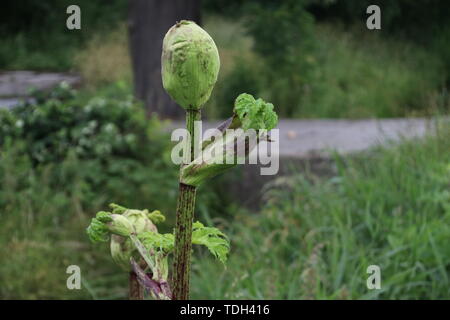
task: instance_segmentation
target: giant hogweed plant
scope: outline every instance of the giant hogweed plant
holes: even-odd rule
[[[209,179],[233,167],[247,158],[260,141],[270,141],[267,132],[276,126],[278,119],[272,104],[244,93],[236,98],[232,116],[218,127],[221,137],[197,142],[194,127],[195,121],[201,121],[201,108],[209,98],[217,80],[220,64],[218,50],[212,38],[194,22],[184,20],[175,24],[166,34],[163,42],[162,63],[162,78],[164,88],[177,103],[186,110],[186,128],[189,136],[184,141],[185,145],[183,162],[180,169],[179,192],[176,213],[176,223],[173,233],[160,234],[156,226],[166,219],[158,210],[151,211],[130,209],[114,204],[110,204],[111,212],[102,211],[97,213],[87,230],[90,239],[95,242],[109,242],[113,260],[124,270],[130,272],[130,299],[143,299],[144,288],[154,299],[180,299],[185,300],[189,298],[190,258],[193,244],[206,246],[215,257],[225,265],[230,247],[229,241],[225,234],[216,228],[204,226],[201,222],[194,222],[196,188]],[[173,265],[169,273],[169,256],[173,256]],[[249,139],[250,130],[254,132],[254,139]],[[195,157],[200,148],[201,156]]]

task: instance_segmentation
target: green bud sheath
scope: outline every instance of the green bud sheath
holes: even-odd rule
[[[111,237],[111,241],[110,245],[111,255],[114,262],[125,271],[131,271],[130,259],[136,252],[136,250],[129,238],[125,238],[114,234]]]
[[[123,215],[125,217],[130,221],[134,228],[136,234],[138,234],[144,231],[150,231],[157,232],[157,229],[148,216],[148,210],[143,210],[127,209]]]
[[[217,48],[213,40],[205,30],[198,26],[195,22],[184,20],[171,27],[165,36],[163,43],[162,60],[162,79],[164,88],[172,98],[181,106],[186,109],[200,109],[210,96],[217,79],[220,67],[220,61]]]
[[[125,217],[121,215],[117,214],[113,214],[111,215],[112,221],[107,224],[109,231],[114,234],[121,236],[126,237],[130,236],[134,231],[134,229],[132,223]]]

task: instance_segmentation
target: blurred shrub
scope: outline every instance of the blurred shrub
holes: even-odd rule
[[[83,30],[107,28],[126,16],[127,2],[120,0],[100,0],[96,1],[84,0],[77,0],[76,2],[68,0],[50,0],[44,1],[22,0],[4,2],[0,14],[1,23],[0,30],[1,35],[14,34],[24,32],[29,32],[38,33],[43,35],[55,32],[62,33],[67,33],[66,20],[69,15],[66,12],[67,7],[73,4],[77,5],[81,8],[82,18],[82,25],[81,32],[72,33],[73,37],[84,37],[86,34]]]
[[[309,60],[315,46],[314,37],[314,21],[312,15],[307,12],[305,8],[310,1],[286,0],[288,1],[247,1],[243,4],[233,1],[223,7],[226,16],[241,19],[246,33],[253,39],[252,48],[255,54],[251,55],[247,54],[246,47],[238,45],[243,37],[237,32],[234,38],[236,42],[235,49],[240,54],[239,63],[234,65],[232,70],[218,84],[219,105],[224,108],[229,108],[229,104],[241,92],[248,91],[260,94],[274,103],[283,116],[293,116],[298,108],[299,97],[304,87],[310,80],[311,67]],[[205,2],[206,8],[215,12],[221,12],[213,3]],[[231,14],[232,9],[240,6],[239,10]]]
[[[217,95],[214,98],[219,108],[218,116],[222,118],[226,118],[231,116],[231,111],[234,105],[234,102],[238,95],[242,93],[247,93],[258,96],[261,89],[262,80],[253,64],[247,62],[243,59],[239,59],[234,65],[233,69],[229,73],[225,75],[223,81],[220,81],[218,90],[216,90]]]
[[[394,1],[386,0],[380,0],[375,3],[370,0],[346,1],[330,0],[332,1],[318,1],[313,3],[309,8],[319,21],[330,21],[351,26],[356,24],[365,30],[365,22],[368,16],[366,12],[367,7],[372,4],[378,5],[381,10],[381,27],[380,36],[387,38],[392,38],[409,41],[422,46],[428,50],[433,51],[445,64],[444,69],[447,88],[450,84],[450,62],[448,58],[450,54],[450,22],[449,18],[450,12],[450,6],[447,0],[417,0],[413,1],[405,0],[398,0]]]
[[[314,1],[309,8],[315,15],[318,19],[337,20],[350,25],[363,22],[365,28],[365,22],[368,16],[366,12],[367,7],[372,4],[378,5],[381,9],[382,23],[382,28],[384,36],[401,35],[416,41],[423,41],[430,37],[430,32],[437,31],[443,26],[449,24],[448,17],[450,13],[450,8],[447,0],[417,0],[413,1],[405,0],[398,0],[394,1],[386,0],[379,0],[375,3],[370,0],[347,1],[332,0],[328,1]]]
[[[126,26],[123,24],[116,29],[107,34],[97,34],[87,41],[85,47],[77,52],[74,59],[75,67],[82,77],[86,86],[94,88],[97,88],[103,85],[120,81],[131,81],[131,64],[128,47]]]
[[[127,10],[127,1],[119,0],[108,1],[104,0],[95,1],[85,0],[79,0],[75,2],[68,0],[49,0],[45,1],[24,0],[4,1],[0,14],[0,69],[68,70],[73,66],[73,57],[77,49],[95,34],[107,31],[121,21],[125,21]],[[81,30],[70,31],[66,27],[66,20],[69,15],[66,12],[67,6],[77,4],[81,9]]]
[[[143,108],[135,104],[130,96],[119,99],[111,99],[107,97],[98,97],[85,100],[77,95],[74,91],[64,84],[47,95],[40,94],[35,97],[37,103],[26,103],[9,111],[0,111],[0,145],[4,148],[8,143],[13,144],[20,143],[34,167],[38,170],[44,165],[54,165],[55,185],[70,183],[69,164],[74,164],[72,169],[78,172],[88,184],[93,197],[101,190],[110,199],[131,201],[146,198],[137,196],[142,193],[152,194],[159,193],[161,198],[168,195],[172,185],[167,185],[172,177],[176,181],[176,169],[169,161],[167,154],[170,148],[169,139],[162,134],[159,122],[155,119],[147,120]],[[68,161],[65,167],[58,164]],[[92,199],[86,195],[86,201]],[[126,188],[120,187],[127,184]]]
[[[439,57],[417,45],[383,38],[376,34],[359,31],[356,27],[345,31],[341,26],[322,24],[316,28],[317,49],[310,58],[311,63],[310,67],[311,73],[307,84],[299,96],[298,108],[294,115],[305,117],[343,117],[354,118],[377,117],[396,117],[416,115],[426,115],[431,112],[432,96],[441,91],[446,77],[442,72],[443,64]]]
[[[444,64],[440,57],[416,44],[388,39],[378,34],[362,31],[356,26],[348,29],[340,25],[321,24],[314,27],[312,38],[315,43],[310,45],[306,42],[304,51],[301,45],[291,47],[290,56],[278,65],[268,57],[269,51],[265,55],[254,53],[251,49],[252,42],[244,35],[245,26],[240,23],[216,17],[211,21],[206,21],[205,27],[217,41],[224,67],[211,99],[204,111],[211,117],[225,117],[229,115],[233,99],[241,92],[248,91],[273,102],[282,117],[336,117],[341,118],[394,117],[427,115],[436,111],[445,112],[445,104],[436,100],[444,90],[445,75],[442,71]],[[234,32],[234,40],[238,45],[234,48],[229,42],[229,35],[221,29],[226,29],[225,20]]]
[[[382,30],[378,32],[367,32],[365,21],[367,17],[366,10],[371,1],[341,1],[327,0],[277,1],[273,0],[255,1],[204,1],[204,7],[209,11],[243,21],[247,34],[253,38],[253,48],[258,57],[245,58],[246,70],[256,69],[261,86],[260,95],[273,102],[283,117],[349,117],[353,118],[376,117],[396,117],[408,115],[423,115],[429,113],[430,108],[435,109],[434,97],[449,85],[450,65],[448,57],[450,53],[450,29],[447,17],[450,7],[445,0],[397,1],[379,1],[382,12]],[[226,82],[246,84],[249,74],[241,72],[242,67],[234,66],[235,70],[218,83],[217,92],[228,91],[229,87]],[[222,99],[218,104],[225,109],[228,102]],[[246,48],[238,48],[243,55]],[[314,19],[322,23],[315,26]],[[220,92],[218,97],[225,97]]]
[[[26,103],[14,108],[11,112],[3,111],[0,118],[2,131],[0,143],[9,138],[18,139],[24,139],[28,144],[28,153],[34,162],[45,163],[59,161],[66,157],[69,150],[73,149],[79,158],[98,158],[105,159],[111,156],[124,156],[131,158],[143,159],[145,152],[139,152],[147,150],[151,147],[142,140],[149,139],[146,132],[147,126],[144,113],[142,109],[134,105],[131,97],[121,101],[111,100],[103,98],[95,98],[84,104],[74,98],[74,92],[64,83],[46,97],[37,95],[37,103]]]

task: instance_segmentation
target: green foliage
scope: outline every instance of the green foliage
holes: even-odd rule
[[[52,0],[46,1],[20,0],[4,2],[0,15],[0,37],[0,69],[10,69],[69,70],[73,65],[73,58],[81,46],[95,34],[104,32],[126,18],[126,1],[118,0],[109,1],[107,5],[100,1],[78,0],[76,4],[81,8],[81,30],[67,30],[66,25],[66,20],[69,16],[66,12],[67,7],[75,3],[69,0]]]
[[[52,92],[49,97],[42,98],[41,95],[36,96],[37,104],[31,104],[25,103],[9,111],[3,110],[0,116],[0,145],[8,138],[27,140],[29,148],[27,152],[31,159],[37,163],[47,163],[59,161],[67,156],[69,150],[74,150],[76,155],[83,159],[107,159],[113,156],[140,159],[144,158],[141,151],[149,150],[145,140],[147,126],[144,111],[133,103],[131,96],[119,101],[102,98],[94,98],[88,101],[77,100],[70,88],[63,84]]]
[[[109,231],[106,225],[107,222],[112,221],[111,213],[102,211],[99,211],[96,215],[96,217],[92,219],[91,223],[87,229],[87,233],[89,237],[92,242],[105,242],[109,240]]]
[[[152,222],[156,224],[159,224],[165,221],[166,218],[165,217],[159,210],[154,210],[147,215]]]
[[[192,242],[193,244],[206,246],[211,254],[224,264],[226,263],[227,257],[230,247],[229,241],[225,234],[218,229],[213,227],[205,227],[202,223],[198,222],[193,223]],[[164,252],[165,254],[172,253],[174,249],[174,234],[172,233],[163,234],[152,232],[145,232],[138,236],[146,248],[150,248],[155,250]]]
[[[246,11],[247,30],[254,40],[254,48],[256,52],[266,59],[271,68],[277,68],[277,72],[286,72],[295,73],[298,69],[291,70],[290,68],[299,66],[298,56],[296,54],[299,48],[306,48],[312,40],[313,17],[305,8],[309,1],[301,0],[271,1],[251,1],[245,9]]]
[[[308,58],[312,53],[316,44],[314,40],[314,18],[305,8],[309,1],[301,0],[275,1],[252,1],[246,8],[246,14],[244,18],[248,34],[254,39],[253,48],[265,63],[264,72],[266,76],[264,86],[270,93],[269,99],[279,106],[283,106],[280,111],[284,109],[287,115],[294,115],[299,106],[299,98],[301,94],[301,89],[311,81],[310,74],[313,70],[308,62]]]
[[[145,247],[154,249],[158,251],[161,251],[167,254],[173,252],[174,248],[174,233],[169,233],[163,234],[152,232],[146,232],[139,235],[139,240],[141,240]]]
[[[48,148],[44,157],[45,161],[40,161],[29,151],[34,149],[32,145],[43,138],[36,134],[30,134],[31,139],[20,129],[8,124],[1,126],[2,131],[0,153],[0,216],[3,221],[0,225],[0,254],[3,258],[0,268],[0,296],[5,299],[124,299],[128,293],[126,286],[127,275],[111,261],[111,250],[104,244],[92,244],[86,235],[86,228],[92,219],[92,213],[102,210],[112,199],[130,207],[160,208],[162,212],[170,212],[176,205],[177,167],[170,162],[170,139],[162,129],[162,124],[155,119],[147,119],[138,105],[127,107],[120,104],[127,103],[121,86],[112,86],[95,92],[105,103],[98,113],[90,112],[86,113],[105,125],[106,121],[97,119],[114,119],[121,122],[113,124],[118,127],[126,123],[132,127],[123,128],[123,132],[132,132],[137,135],[136,149],[128,147],[128,153],[90,154],[86,151],[78,155],[74,146],[69,146],[56,157],[52,154],[61,148]],[[61,114],[67,113],[79,119],[73,110],[64,110],[73,107],[81,110],[92,101],[89,93],[61,91],[58,95],[54,92],[40,95],[36,104],[27,106],[39,115],[41,106],[48,111],[49,98],[58,111],[52,119],[45,120],[40,116],[40,121],[51,124],[55,128],[61,128],[57,121],[68,121]],[[199,193],[198,215],[210,216],[210,210],[219,215],[228,207],[212,190],[210,185]],[[74,263],[84,270],[81,290],[67,290],[65,269]],[[26,114],[26,119],[34,118],[23,106],[23,113],[1,111],[0,120],[1,124],[22,122],[21,114]],[[49,146],[65,145],[66,138],[53,133],[47,133],[57,140]],[[149,217],[155,223],[162,220],[159,212],[148,212]],[[125,208],[117,205],[108,210],[114,214],[124,214]],[[173,214],[167,216],[167,225],[173,224],[175,219]],[[32,127],[34,121],[27,121],[35,133],[44,128]],[[83,132],[83,121],[78,121],[75,127]],[[124,244],[119,254],[128,250],[130,242]],[[163,232],[169,232],[164,224],[159,228]],[[85,118],[84,125],[88,126],[90,119]],[[97,139],[92,134],[89,139]]]
[[[151,219],[155,219],[159,222],[165,221],[165,217],[157,210],[149,213],[147,209],[143,210],[129,209],[116,204],[110,204],[110,208],[113,209],[113,213],[110,212],[100,211],[95,216],[86,230],[89,238],[93,242],[107,242],[111,237],[111,255],[114,261],[124,270],[131,270],[130,258],[137,258],[139,252],[141,257],[147,264],[153,275],[166,275],[159,279],[154,280],[167,280],[167,256],[174,251],[175,237],[173,233],[162,234],[158,232],[156,226],[152,224]],[[211,253],[225,265],[230,246],[226,235],[216,228],[206,227],[198,221],[193,224],[193,230],[192,243],[206,246]]]
[[[109,233],[114,234],[125,237],[129,236],[131,233],[135,232],[135,226],[133,225],[133,221],[122,215],[118,214],[112,214],[109,212],[101,211],[96,214],[96,217],[92,219],[91,223],[86,230],[89,237],[92,242],[106,242],[109,238]]]
[[[229,254],[230,245],[228,239],[225,234],[216,228],[210,227],[206,227],[201,223],[197,221],[193,224],[192,243],[206,246],[212,255],[218,259],[224,264],[226,263],[228,252]]]
[[[262,79],[260,74],[261,70],[260,66],[251,63],[242,58],[238,58],[238,60],[231,71],[223,76],[223,81],[219,80],[215,90],[215,95],[213,95],[212,100],[216,102],[214,106],[204,108],[206,113],[216,115],[220,118],[224,118],[229,117],[230,106],[234,106],[235,99],[240,93],[245,92],[257,96],[262,90]]]
[[[125,203],[129,203],[146,197],[136,197],[137,194],[155,195],[139,204],[161,202],[160,208],[165,211],[171,205],[166,200],[164,204],[157,199],[168,198],[175,202],[175,194],[171,195],[167,190],[171,188],[170,178],[176,178],[176,169],[171,163],[169,158],[170,144],[162,132],[160,123],[155,119],[148,120],[142,107],[135,104],[130,96],[105,96],[93,98],[74,93],[70,88],[59,88],[48,96],[36,96],[36,103],[22,105],[10,111],[0,110],[0,145],[6,147],[7,140],[14,144],[21,142],[20,146],[37,170],[46,165],[52,166],[53,185],[69,183],[73,176],[79,176],[87,184],[83,200],[87,202],[91,201],[100,194],[104,197]],[[62,167],[59,163],[66,163],[66,167]]]
[[[445,61],[432,50],[425,49],[416,44],[386,38],[378,33],[370,33],[356,25],[351,28],[345,28],[338,23],[317,25],[311,33],[315,43],[307,44],[305,49],[298,47],[291,49],[295,66],[288,67],[286,76],[281,65],[269,66],[265,55],[254,55],[250,45],[243,45],[252,40],[242,35],[243,29],[238,22],[216,19],[212,20],[222,26],[226,21],[234,32],[236,42],[241,45],[234,51],[227,42],[228,34],[209,25],[204,26],[217,41],[221,54],[225,52],[227,56],[240,55],[239,63],[233,64],[224,59],[224,68],[228,70],[223,79],[219,79],[215,94],[217,98],[212,102],[223,118],[228,115],[231,102],[227,92],[235,92],[233,96],[241,92],[237,89],[238,85],[249,86],[251,81],[257,80],[252,90],[247,92],[272,102],[276,106],[279,117],[324,118],[357,118],[380,117],[420,116],[433,113],[436,109],[435,97],[445,95]],[[446,45],[446,37],[444,32],[436,35],[436,45],[443,49]],[[445,103],[441,103],[440,111],[447,113]]]
[[[450,229],[450,134],[448,121],[442,121],[434,134],[428,137],[382,148],[376,148],[355,157],[336,157],[337,169],[329,176],[318,176],[305,170],[277,178],[265,196],[263,209],[256,213],[239,210],[228,225],[227,233],[233,241],[235,254],[231,255],[226,270],[221,270],[203,259],[198,262],[192,285],[192,298],[237,299],[444,299],[448,298],[450,255],[448,236]],[[368,276],[367,267],[374,264],[381,267],[381,290],[368,290],[366,284]],[[217,279],[213,284],[208,279]],[[259,267],[249,269],[253,264]]]
[[[421,42],[429,38],[431,32],[435,32],[448,24],[449,7],[447,0],[417,0],[413,2],[406,0],[388,1],[390,0],[380,0],[375,3],[369,0],[361,0],[359,1],[328,1],[316,2],[313,11],[319,19],[333,19],[347,24],[359,23],[366,20],[368,16],[366,12],[367,7],[372,4],[376,4],[381,8],[383,36],[389,37],[394,36],[402,36],[414,41]]]
[[[439,91],[445,79],[442,69],[443,65],[438,56],[413,44],[388,40],[382,38],[376,34],[359,31],[356,26],[351,31],[347,31],[335,25],[321,25],[316,28],[316,36],[319,43],[316,53],[309,57],[313,71],[307,85],[300,90],[295,115],[302,117],[360,118],[377,117],[393,117],[430,114],[431,109],[431,97]]]
[[[244,130],[253,129],[257,130],[262,129],[270,130],[274,128],[277,124],[278,120],[278,116],[273,109],[274,108],[273,104],[266,102],[259,97],[256,101],[253,96],[249,94],[243,93],[238,96],[235,101],[235,106],[234,111],[237,115],[241,123]]]

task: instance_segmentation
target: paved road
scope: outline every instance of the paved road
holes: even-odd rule
[[[10,108],[17,104],[22,100],[27,98],[30,89],[44,90],[48,90],[54,87],[63,81],[64,81],[73,86],[77,86],[81,80],[80,76],[74,74],[64,73],[55,73],[27,71],[7,71],[5,72],[0,72],[0,108]]]
[[[279,131],[280,151],[280,156],[284,157],[301,158],[305,159],[312,158],[328,158],[331,150],[337,151],[344,154],[365,150],[373,146],[391,141],[398,141],[403,138],[410,139],[421,137],[430,132],[434,125],[434,121],[430,119],[416,118],[409,119],[390,119],[368,120],[292,120],[284,119],[280,120],[278,127]],[[168,130],[183,127],[185,123],[179,122],[173,122],[168,126]],[[219,122],[205,122],[203,125],[203,130],[216,127]]]

